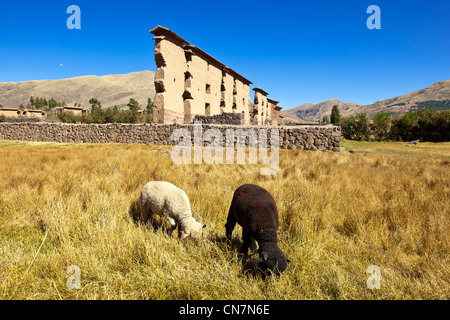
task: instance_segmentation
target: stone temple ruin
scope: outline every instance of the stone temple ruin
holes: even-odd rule
[[[282,118],[278,102],[267,98],[268,93],[261,89],[255,87],[254,105],[250,100],[250,86],[252,82],[199,48],[190,43],[165,27],[158,26],[150,31],[155,37],[155,59],[157,66],[155,78],[156,97],[154,103],[153,116],[154,122],[159,124],[192,123],[196,117],[212,117],[216,118],[221,115],[232,114],[240,114],[241,125],[278,125],[282,123]]]

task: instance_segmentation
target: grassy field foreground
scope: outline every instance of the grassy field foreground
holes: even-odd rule
[[[344,142],[345,150],[339,154],[280,150],[280,169],[276,176],[260,176],[260,165],[174,165],[166,147],[116,144],[92,145],[74,145],[2,141],[0,148],[0,299],[450,299],[450,144],[421,144],[414,149],[402,144],[372,144]],[[237,253],[240,242],[240,226],[235,229],[233,247],[219,241],[225,232],[224,225],[234,190],[244,183],[258,184],[270,191],[276,200],[280,216],[279,245],[292,262],[281,276],[262,279],[246,275],[242,271],[243,260]],[[177,240],[175,231],[170,238],[162,228],[155,229],[135,224],[129,214],[135,210],[140,191],[145,183],[152,180],[164,180],[174,183],[188,194],[192,207],[201,217],[193,216],[208,225],[204,239]],[[380,289],[367,289],[367,268],[371,265],[379,266],[381,275]],[[74,264],[80,271],[80,289],[68,289],[68,268]],[[433,152],[431,157],[422,156]]]

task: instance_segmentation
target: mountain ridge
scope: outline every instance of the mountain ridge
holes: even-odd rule
[[[143,71],[133,72],[126,74],[113,74],[101,76],[90,75],[56,80],[34,80],[19,82],[6,82],[0,83],[0,104],[6,107],[19,107],[21,104],[25,106],[29,103],[30,96],[49,99],[53,98],[60,102],[66,102],[67,105],[81,104],[83,106],[88,106],[90,98],[98,98],[104,107],[111,107],[116,105],[120,108],[124,108],[128,103],[130,98],[134,98],[139,102],[141,106],[146,106],[148,98],[154,99],[156,93],[154,85],[154,80],[155,72],[147,70]]]
[[[146,106],[148,97],[154,100],[156,93],[154,85],[155,71],[144,70],[125,74],[113,74],[100,76],[89,75],[57,80],[34,80],[19,82],[0,82],[0,103],[5,107],[17,107],[21,105],[28,106],[30,96],[49,99],[53,98],[60,102],[64,102],[68,105],[80,104],[88,107],[90,98],[97,98],[104,107],[112,107],[116,105],[120,108],[125,108],[131,98],[136,99],[141,106]],[[320,121],[326,115],[330,117],[332,106],[338,105],[341,115],[348,116],[361,112],[366,112],[370,115],[382,111],[400,115],[418,108],[416,104],[427,101],[437,101],[450,100],[450,80],[444,80],[435,83],[423,89],[418,90],[399,96],[378,101],[368,105],[361,105],[351,102],[343,102],[336,98],[317,103],[305,103],[294,108],[282,111],[282,115],[289,121],[298,122],[304,121],[313,122]]]
[[[338,99],[330,99],[316,104],[312,103],[306,103],[290,109],[283,111],[282,114],[288,120],[296,122],[303,121],[321,121],[326,114],[330,118],[332,106],[338,105],[341,115],[346,116],[354,115],[358,112],[367,112],[369,116],[375,114],[381,111],[400,115],[414,110],[418,107],[418,103],[429,101],[437,101],[450,100],[450,80],[444,80],[435,83],[423,89],[418,90],[399,96],[377,101],[368,105],[361,105],[351,102],[343,102]]]

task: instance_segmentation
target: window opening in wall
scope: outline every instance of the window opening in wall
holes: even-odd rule
[[[205,114],[206,116],[210,116],[211,115],[210,113],[211,109],[210,111],[210,105],[211,104],[207,103],[205,105]]]
[[[210,88],[211,88],[210,84],[206,84],[206,86],[205,90],[207,94],[210,94]]]
[[[191,52],[189,52],[185,51],[185,56],[186,62],[191,62],[192,60],[192,56]]]
[[[188,70],[186,73],[185,71],[185,89],[187,88],[191,88],[191,82],[192,76]]]

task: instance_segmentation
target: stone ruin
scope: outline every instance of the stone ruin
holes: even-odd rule
[[[254,88],[255,92],[254,105],[250,100],[250,86],[252,82],[224,64],[165,27],[158,26],[150,31],[155,37],[155,59],[157,67],[155,78],[156,95],[154,100],[153,121],[158,124],[172,124],[193,123],[195,116],[203,116],[204,119],[227,113],[232,114],[239,114],[243,125],[279,125],[283,122],[278,102],[267,98],[268,93],[258,88]],[[235,122],[235,118],[231,117]]]

